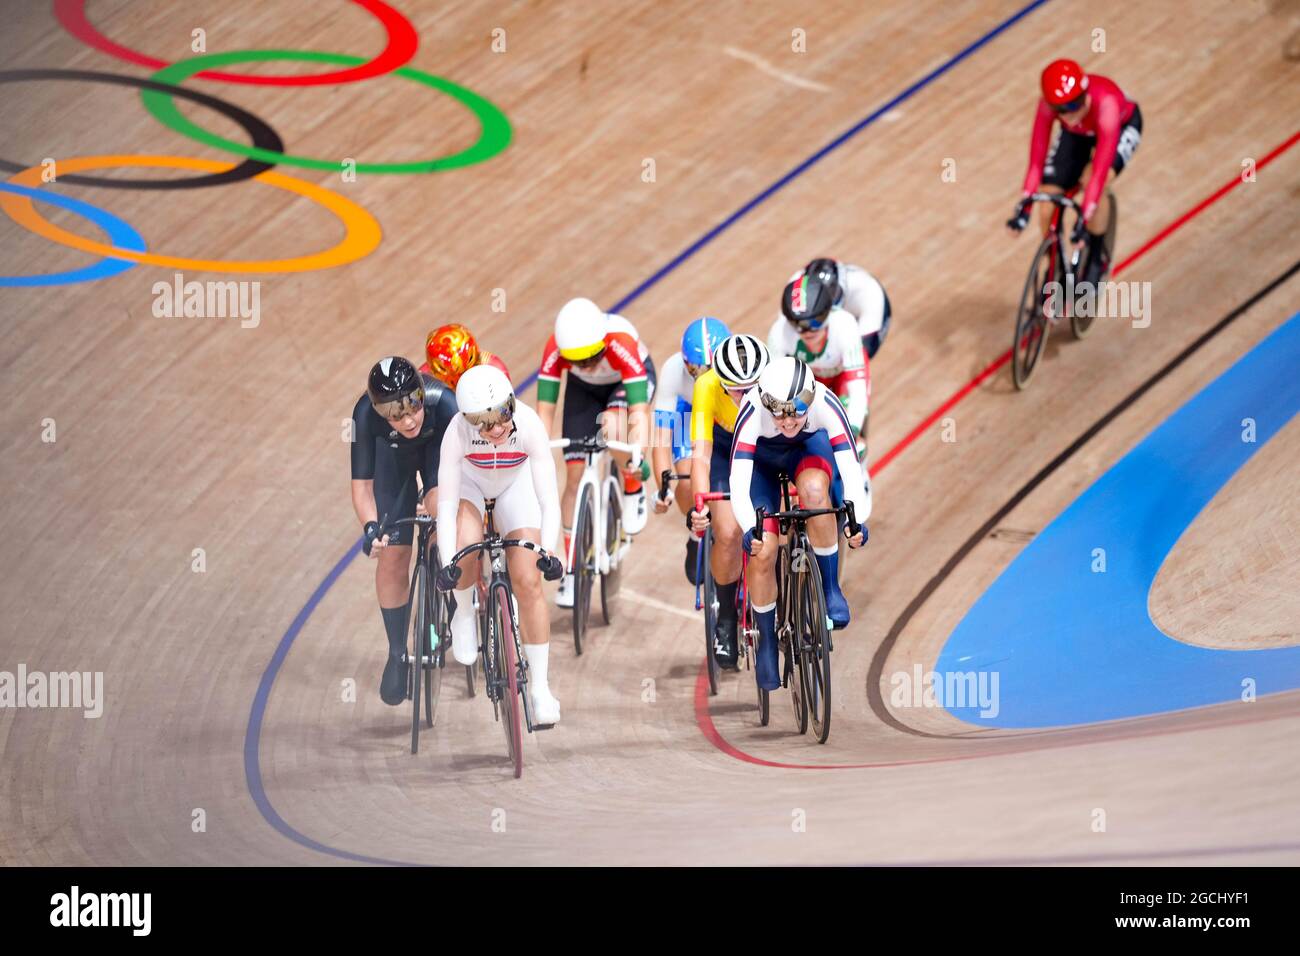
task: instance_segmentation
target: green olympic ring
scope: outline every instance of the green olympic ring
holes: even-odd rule
[[[428,160],[400,163],[356,163],[357,173],[423,173],[468,166],[486,161],[504,150],[513,136],[510,122],[501,110],[489,101],[468,89],[443,78],[404,66],[394,73],[444,93],[466,106],[480,123],[480,136],[470,147],[457,153]],[[142,90],[142,101],[147,110],[164,125],[188,137],[217,148],[270,163],[326,170],[339,170],[341,162],[285,154],[225,139],[201,128],[180,113],[172,96],[155,90]],[[196,73],[208,68],[253,61],[288,60],[357,65],[367,61],[362,57],[325,52],[268,49],[212,53],[178,61],[160,70],[150,78],[156,81],[176,85]]]

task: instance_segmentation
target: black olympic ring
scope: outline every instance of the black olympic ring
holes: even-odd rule
[[[264,121],[236,106],[211,95],[182,87],[131,76],[92,71],[49,69],[0,70],[0,83],[33,80],[65,80],[108,83],[153,90],[194,101],[218,112],[242,126],[250,136],[253,146],[277,153],[284,151],[284,145],[279,135]],[[127,189],[189,189],[228,184],[249,179],[272,168],[275,164],[249,158],[228,171],[180,179],[115,179],[78,175],[58,176],[57,181],[79,185]],[[20,172],[36,164],[21,164],[0,158],[0,170]]]

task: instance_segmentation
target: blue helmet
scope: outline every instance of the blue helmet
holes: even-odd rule
[[[681,353],[686,363],[696,366],[707,366],[711,364],[713,352],[721,342],[730,335],[728,328],[721,320],[711,317],[703,317],[691,323],[684,332],[681,343]]]

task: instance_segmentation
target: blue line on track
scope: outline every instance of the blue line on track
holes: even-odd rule
[[[1232,650],[1186,645],[1162,633],[1148,615],[1149,595],[1162,565],[1188,527],[1241,467],[1300,411],[1300,314],[1296,314],[1205,387],[1092,484],[1017,556],[964,616],[939,655],[934,671],[949,696],[935,700],[958,718],[982,727],[1037,728],[1089,724],[1242,700],[1244,680],[1253,680],[1256,695],[1300,688],[1300,648]],[[983,705],[970,706],[971,679],[979,687],[983,678]],[[1247,420],[1254,422],[1255,434],[1246,441]],[[1104,551],[1104,571],[1100,570],[1096,548]]]
[[[274,681],[293,641],[329,589],[360,552],[358,540],[336,564],[297,615],[281,639],[262,677],[253,702],[245,738],[244,757],[247,786],[260,813],[281,834],[304,847],[351,861],[391,865],[412,865],[352,853],[325,845],[301,833],[288,824],[275,809],[266,793],[260,769],[260,735],[266,708]],[[615,304],[610,311],[618,312],[634,301],[759,205],[872,124],[883,115],[915,94],[1033,12],[1052,0],[1034,0],[841,134],[778,179],[685,249]],[[536,381],[539,370],[534,370],[517,388],[523,392]]]

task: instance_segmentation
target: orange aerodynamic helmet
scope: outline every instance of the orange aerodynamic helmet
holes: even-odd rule
[[[430,370],[434,376],[454,389],[463,374],[480,363],[480,350],[472,333],[463,325],[450,324],[439,327],[428,334],[426,341],[426,352]]]

